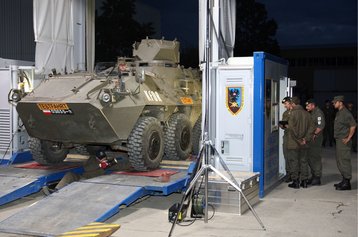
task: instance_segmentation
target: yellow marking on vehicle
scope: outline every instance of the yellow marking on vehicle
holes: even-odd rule
[[[60,235],[60,237],[106,237],[111,235],[117,230],[121,227],[119,224],[109,224],[97,222],[96,222],[88,224],[82,227],[80,227],[72,231],[66,232]]]
[[[193,102],[192,98],[188,97],[181,97],[180,99],[183,104],[193,104]]]
[[[69,108],[67,104],[65,103],[37,103],[38,108],[41,110],[69,110]]]

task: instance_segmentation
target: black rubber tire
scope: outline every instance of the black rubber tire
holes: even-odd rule
[[[201,125],[202,121],[202,117],[201,114],[195,123],[193,127],[193,138],[192,142],[193,146],[192,153],[194,155],[198,155],[200,150],[201,143],[202,137],[202,132]]]
[[[158,168],[163,157],[164,151],[164,147],[163,130],[157,118],[151,117],[140,117],[128,138],[128,153],[129,161],[131,165],[135,170],[142,171],[150,170]]]
[[[181,113],[176,113],[171,115],[168,121],[168,126],[164,129],[165,145],[164,151],[165,155],[165,158],[171,160],[184,160],[188,158],[191,152],[192,148],[192,129],[190,121],[186,115]]]
[[[66,157],[69,151],[68,149],[64,148],[62,148],[54,147],[54,143],[50,141],[43,141],[37,138],[29,137],[28,144],[34,160],[39,163],[43,165],[49,165],[62,163],[63,161]]]

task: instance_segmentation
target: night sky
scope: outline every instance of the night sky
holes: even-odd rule
[[[173,0],[137,0],[137,1],[152,7],[158,10],[160,14],[161,18],[161,36],[162,36],[169,40],[176,38],[180,41],[182,46],[191,47],[197,47],[198,43],[198,0],[179,0],[181,1]],[[140,11],[136,13],[141,14]]]
[[[258,2],[264,3],[269,16],[277,21],[279,27],[276,35],[281,46],[302,45],[337,44],[357,43],[357,0],[302,0],[298,1],[282,0],[262,0]]]
[[[351,44],[357,42],[357,0],[306,0],[294,1],[286,0],[259,0],[259,2],[264,3],[269,17],[275,19],[278,24],[278,28],[276,37],[281,47],[291,46],[335,44]],[[198,43],[198,0],[137,0],[137,2],[141,2],[159,10],[161,17],[161,32],[164,37],[168,39],[172,39],[176,37],[182,42],[183,46],[192,47],[196,47]]]

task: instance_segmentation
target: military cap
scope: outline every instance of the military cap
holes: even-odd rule
[[[308,105],[312,103],[312,104],[316,104],[315,100],[314,99],[310,99],[306,101],[306,105]]]
[[[340,96],[335,96],[332,101],[334,103],[338,101],[344,102],[344,96],[342,95],[338,95]]]
[[[298,97],[294,96],[293,98],[292,96],[291,102],[297,105],[301,104],[300,103],[300,99]]]
[[[282,99],[282,104],[284,104],[286,102],[291,102],[291,97],[286,97]]]

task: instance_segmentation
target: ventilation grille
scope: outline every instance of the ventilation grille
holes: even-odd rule
[[[226,79],[227,83],[242,83],[243,82],[243,78],[228,78]]]
[[[11,129],[10,114],[10,110],[8,109],[0,109],[0,152],[5,152],[9,145],[11,138]]]
[[[244,159],[243,157],[226,157],[226,162],[228,162],[232,164],[237,163],[241,163],[245,160]]]

